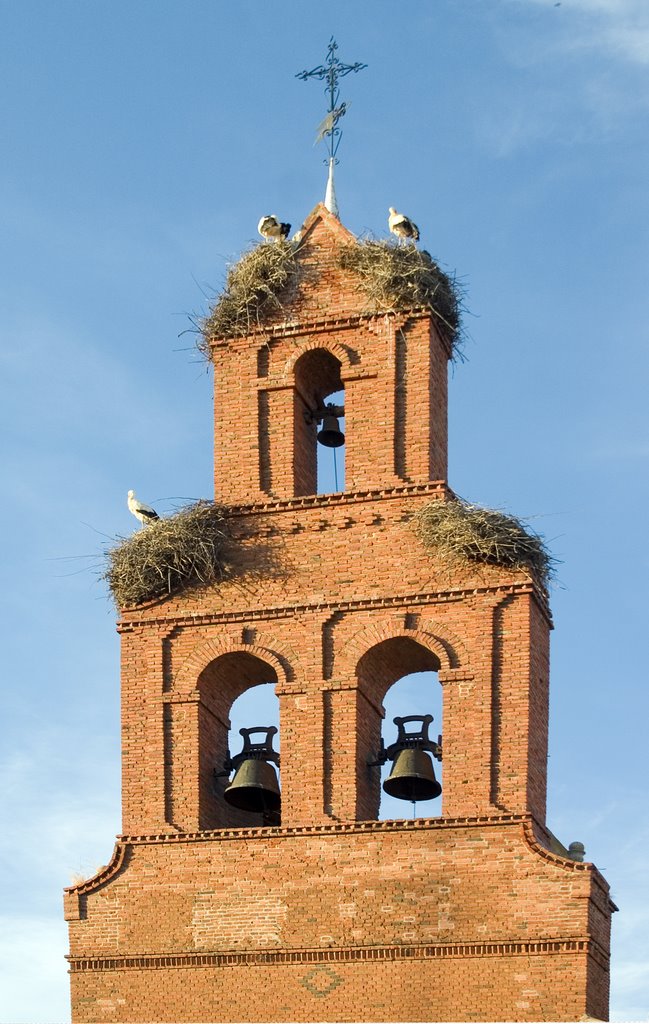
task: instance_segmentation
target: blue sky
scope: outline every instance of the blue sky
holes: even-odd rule
[[[119,823],[119,674],[114,612],[98,577],[103,546],[134,528],[124,500],[129,487],[161,510],[212,493],[211,380],[184,330],[221,286],[226,265],[253,240],[259,215],[274,212],[297,227],[324,194],[325,170],[312,139],[326,108],[320,85],[295,80],[294,73],[322,62],[332,32],[344,61],[366,61],[369,69],[344,81],[343,97],[353,102],[344,125],[337,182],[342,221],[353,231],[385,236],[388,205],[394,205],[418,221],[424,246],[467,288],[467,361],[453,367],[450,390],[450,484],[468,499],[531,517],[561,561],[553,602],[549,825],[564,842],[579,839],[607,877],[621,912],[614,917],[612,1018],[637,1021],[649,1015],[649,916],[646,721],[646,608],[649,429],[647,417],[649,9],[637,0],[460,0],[303,3],[122,0],[0,0],[0,368],[3,451],[2,492],[4,672],[0,787],[4,800],[0,918],[0,1022],[49,1022],[69,1019],[61,890],[74,873],[86,876],[109,859]]]

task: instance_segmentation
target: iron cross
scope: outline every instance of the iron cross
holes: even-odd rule
[[[352,65],[342,63],[337,57],[336,52],[338,47],[332,35],[329,43],[326,63],[313,69],[300,72],[295,77],[305,81],[311,78],[316,78],[325,81],[325,92],[328,96],[329,104],[326,116],[318,127],[316,143],[327,137],[328,141],[329,161],[335,161],[342,134],[341,129],[337,127],[338,122],[346,112],[348,108],[348,104],[344,102],[340,104],[339,80],[351,72],[357,72],[365,69],[368,65],[358,62]]]

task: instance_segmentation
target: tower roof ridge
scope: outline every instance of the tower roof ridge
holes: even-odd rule
[[[318,224],[322,223],[324,228],[337,235],[345,242],[356,241],[356,237],[339,219],[335,214],[331,212],[323,202],[319,202],[311,211],[307,216],[296,236],[299,242],[303,243],[308,235],[312,233]]]

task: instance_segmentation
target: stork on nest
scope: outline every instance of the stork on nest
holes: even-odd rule
[[[394,208],[390,206],[389,211],[388,225],[390,232],[394,234],[400,241],[411,240],[415,242],[419,240],[420,234],[417,226],[410,218],[400,213]]]
[[[259,220],[258,227],[258,233],[267,240],[277,241],[287,239],[292,224],[280,222],[275,215],[266,215]]]
[[[128,490],[127,503],[129,510],[140,522],[143,526],[151,523],[159,519],[157,512],[147,504],[138,500],[133,490]]]

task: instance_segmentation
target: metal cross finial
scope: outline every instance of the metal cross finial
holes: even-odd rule
[[[326,81],[325,92],[330,100],[327,115],[318,128],[317,143],[327,136],[328,140],[329,158],[335,158],[342,134],[341,129],[337,128],[337,123],[346,112],[348,104],[344,103],[338,105],[340,96],[339,85],[339,79],[352,72],[357,72],[366,68],[366,64],[358,62],[352,65],[344,64],[338,59],[336,52],[338,47],[332,35],[329,43],[326,63],[311,70],[298,73],[296,77],[305,81],[311,78],[316,78]]]
[[[306,81],[313,77],[325,82],[325,89],[329,102],[327,114],[318,127],[317,143],[327,138],[328,156],[325,162],[329,164],[329,175],[325,204],[336,216],[338,212],[333,185],[333,167],[338,162],[336,156],[342,136],[342,131],[337,124],[347,111],[349,104],[340,102],[339,80],[347,74],[365,69],[368,65],[358,62],[350,65],[342,63],[336,55],[337,45],[332,35],[329,43],[326,64],[296,74],[297,78]]]

